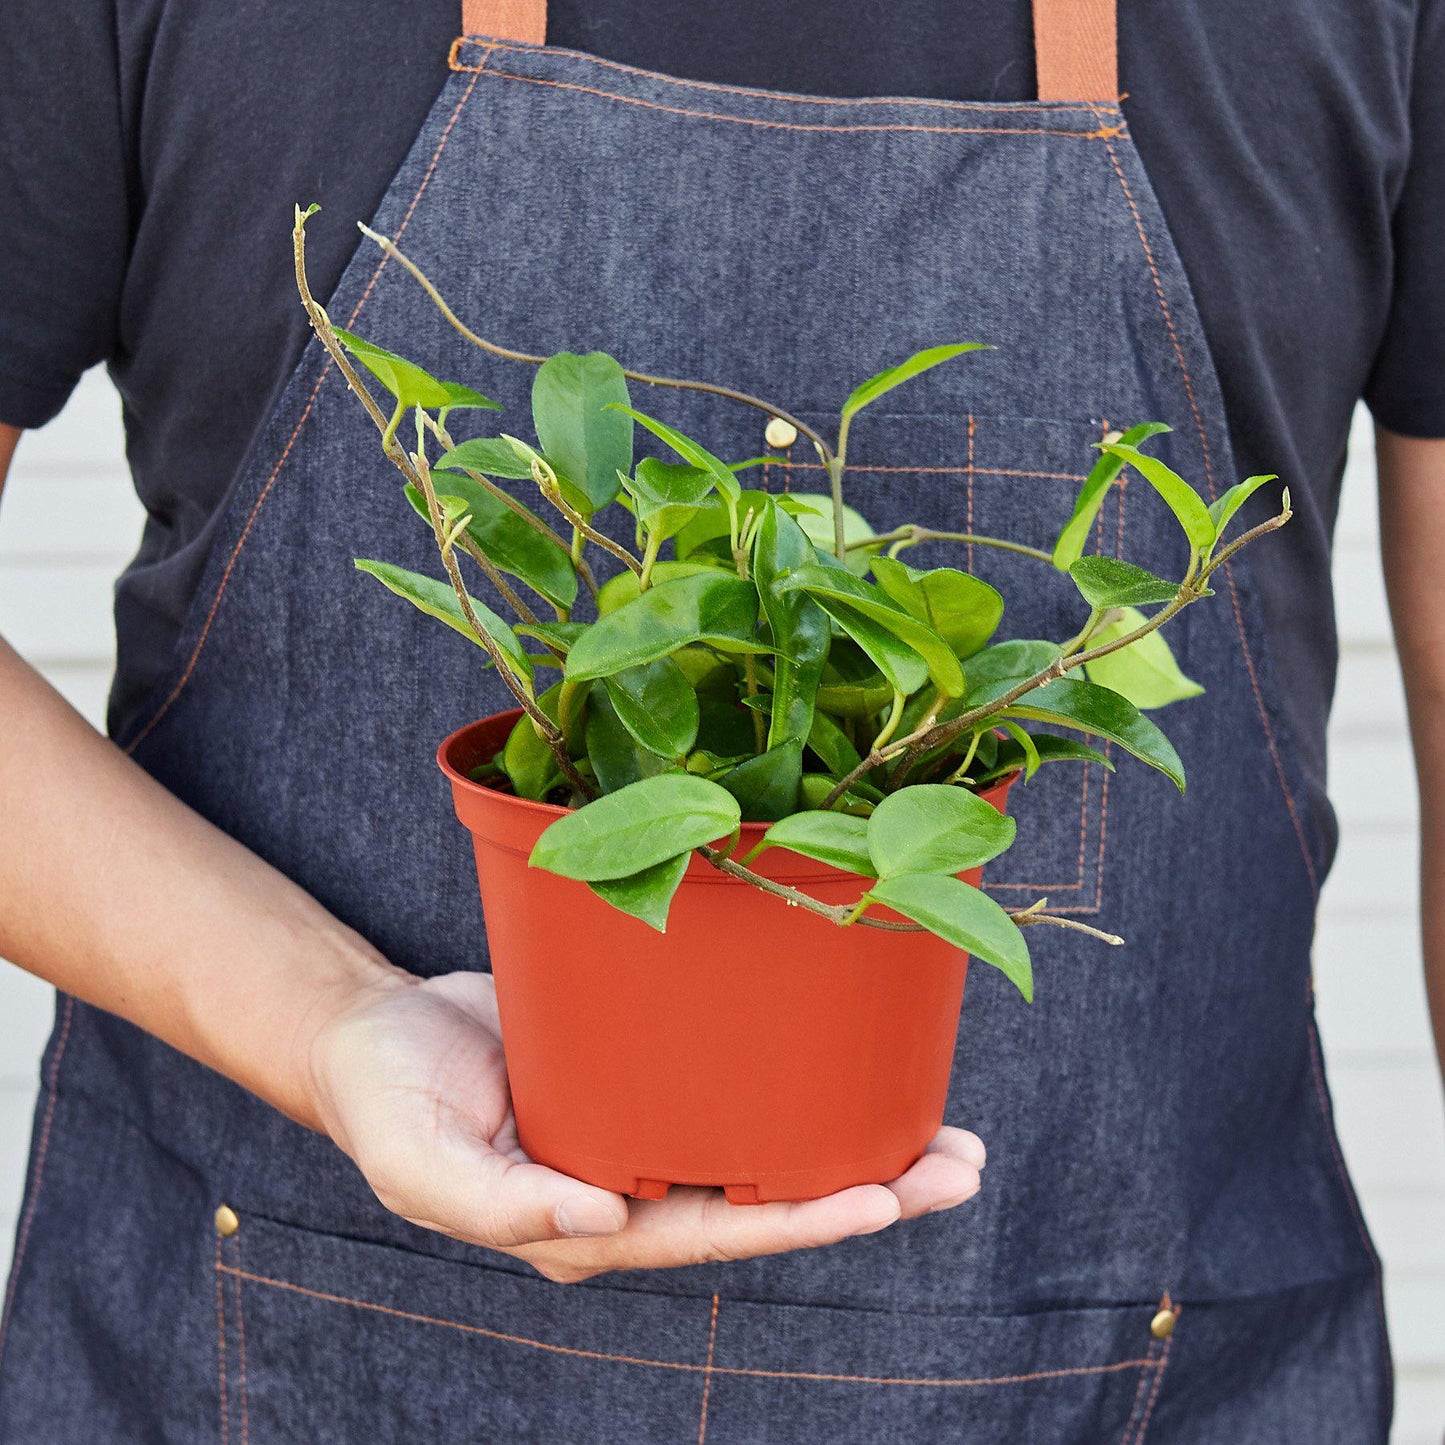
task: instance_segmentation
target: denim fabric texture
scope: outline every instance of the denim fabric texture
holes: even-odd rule
[[[0,1377],[0,1441],[63,1445],[109,1441],[635,1441],[1189,1445],[1384,1445],[1391,1389],[1376,1258],[1339,1158],[1312,1015],[1309,944],[1329,840],[1327,803],[1308,792],[1277,710],[1249,565],[1269,566],[1271,539],[1173,629],[1180,665],[1208,691],[1165,719],[1190,774],[1187,794],[1125,757],[1117,771],[1055,768],[1013,794],[1020,841],[985,880],[1006,905],[1035,899],[1126,936],[1122,951],[1043,929],[1031,937],[1039,986],[1032,1008],[988,968],[970,972],[947,1120],[978,1130],[992,1151],[982,1194],[967,1206],[819,1252],[556,1287],[514,1262],[417,1230],[385,1212],[339,1151],[133,1027],[67,999],[48,1058]],[[739,385],[809,416],[834,411],[855,382],[925,344],[982,339],[1000,348],[929,372],[858,421],[849,500],[880,525],[912,521],[1052,543],[1104,431],[1156,418],[1176,427],[1154,449],[1216,493],[1236,480],[1214,371],[1187,284],[1120,112],[1104,105],[821,100],[677,81],[568,52],[468,39],[454,49],[452,76],[373,223],[416,257],[472,326],[519,350],[604,349],[639,368]],[[443,734],[508,702],[463,640],[410,614],[350,564],[360,554],[435,571],[433,550],[333,365],[313,343],[241,472],[172,672],[125,746],[168,788],[298,881],[405,967],[426,974],[487,964],[470,849],[431,754]],[[413,281],[364,242],[327,308],[335,320],[506,402],[508,427],[522,428],[532,373],[475,351],[441,321]],[[1009,590],[1004,634],[1068,636],[1081,621],[1073,585],[1034,561],[977,551],[971,564]],[[1137,480],[1112,494],[1097,524],[1096,548],[1167,573],[1183,560],[1175,522]],[[635,401],[734,458],[764,451],[760,416],[713,397],[635,389]],[[770,489],[821,490],[821,475],[801,444],[769,460]],[[1182,1309],[1172,1337],[1156,1341],[1149,1324],[1165,1293]],[[211,1213],[224,1200],[240,1214],[240,1232],[218,1241]]]

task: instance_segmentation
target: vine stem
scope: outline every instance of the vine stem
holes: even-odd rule
[[[643,564],[624,546],[596,529],[566,501],[554,470],[542,459],[534,456],[531,465],[533,479],[544,497],[559,511],[574,529],[574,541],[571,553],[575,565],[583,560],[579,538],[590,540],[621,561],[640,579],[643,573]]]
[[[724,385],[664,376],[623,368],[624,377],[646,385],[702,392],[743,404],[791,425],[811,442],[825,468],[831,469],[834,461],[834,451],[816,430],[784,409],[759,397]],[[466,325],[456,314],[427,275],[391,239],[358,222],[360,230],[389,256],[394,258],[421,286],[446,321],[473,345],[500,358],[535,366],[543,364],[548,357],[507,348],[486,339]]]
[[[328,316],[312,294],[307,276],[305,254],[305,223],[308,215],[297,205],[293,233],[293,254],[296,284],[312,328],[353,393],[357,395],[382,436],[385,455],[424,496],[438,549],[467,624],[512,694],[552,750],[562,774],[587,797],[596,798],[596,792],[574,768],[560,733],[537,703],[526,683],[514,672],[510,660],[479,623],[450,547],[446,548],[444,522],[423,453],[411,458],[395,439],[395,429],[357,373],[341,345]]]
[[[1023,544],[976,533],[940,531],[910,524],[888,533],[847,543],[846,550],[853,551],[883,545],[891,545],[890,555],[894,555],[904,547],[931,541],[946,541],[994,548],[1027,556],[1042,561],[1052,563],[1052,555],[1046,551]]]

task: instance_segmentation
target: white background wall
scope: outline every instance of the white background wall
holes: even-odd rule
[[[1415,926],[1417,903],[1415,809],[1402,697],[1379,574],[1371,449],[1366,425],[1357,428],[1338,539],[1336,574],[1341,594],[1354,600],[1342,620],[1343,660],[1332,738],[1333,791],[1343,826],[1342,854],[1324,893],[1317,956],[1320,1012],[1343,1144],[1385,1263],[1390,1320],[1401,1374],[1396,1445],[1439,1445],[1445,1421],[1445,1112],[1430,1045]],[[90,375],[61,419],[23,441],[0,510],[0,630],[91,719],[100,724],[113,652],[111,582],[134,548],[142,519],[124,468],[118,404],[103,375]],[[0,1265],[7,1259],[20,1199],[38,1058],[50,1023],[51,992],[13,969],[0,965]]]

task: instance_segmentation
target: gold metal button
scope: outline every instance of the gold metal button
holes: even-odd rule
[[[1150,1332],[1153,1338],[1161,1341],[1169,1338],[1174,1331],[1178,1317],[1176,1311],[1166,1307],[1159,1310],[1153,1318],[1150,1325]]]
[[[214,1226],[217,1234],[223,1238],[228,1238],[236,1234],[240,1227],[240,1221],[236,1212],[229,1205],[223,1204],[216,1209],[214,1217]]]
[[[767,424],[765,431],[765,440],[768,446],[780,449],[787,449],[797,440],[798,432],[794,425],[780,417],[774,416]]]

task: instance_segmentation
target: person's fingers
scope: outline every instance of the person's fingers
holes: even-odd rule
[[[954,1207],[972,1197],[980,1188],[980,1169],[984,1156],[983,1144],[973,1135],[962,1130],[946,1127],[939,1131],[920,1160],[888,1186],[899,1199],[902,1218],[911,1219],[936,1210]]]
[[[663,1202],[633,1204],[629,1228],[612,1237],[540,1245],[515,1251],[549,1278],[565,1282],[579,1280],[607,1270],[668,1268],[739,1259],[828,1245],[853,1236],[876,1232],[899,1220],[899,1199],[885,1186],[865,1184],[814,1201],[731,1206],[719,1191],[675,1188]]]
[[[953,1126],[943,1126],[928,1147],[928,1152],[947,1152],[980,1170],[987,1164],[987,1152],[983,1142],[976,1134]]]
[[[396,1158],[366,1173],[382,1204],[412,1222],[485,1247],[508,1248],[548,1240],[614,1235],[628,1224],[628,1204],[620,1196],[579,1181],[538,1164],[510,1158],[491,1148],[485,1141],[455,1121],[444,1124]]]

